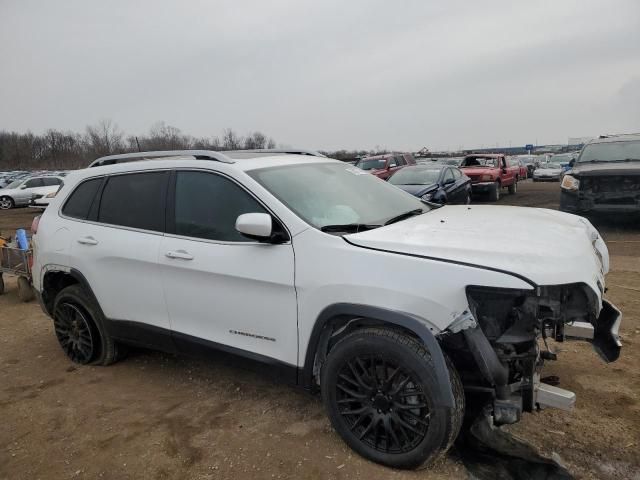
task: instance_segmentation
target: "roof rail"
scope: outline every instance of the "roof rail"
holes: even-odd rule
[[[327,158],[317,151],[302,149],[255,149],[253,150],[238,150],[223,152],[204,150],[185,150],[163,151],[138,152],[105,156],[97,159],[90,164],[89,168],[93,167],[123,163],[141,160],[167,157],[186,156],[191,156],[197,159],[219,161],[225,163],[235,163],[234,159],[224,153],[235,154],[249,154],[253,153],[262,154],[291,154],[306,155]]]
[[[234,160],[219,152],[204,150],[175,150],[173,151],[162,151],[138,152],[114,155],[105,156],[97,159],[90,164],[89,168],[93,167],[123,163],[141,160],[166,157],[187,156],[191,156],[197,159],[220,161],[226,163],[235,163]]]
[[[326,156],[316,151],[307,149],[303,149],[291,148],[288,149],[259,149],[241,150],[237,150],[229,151],[229,153],[263,153],[286,154],[291,154],[306,155],[326,158]]]

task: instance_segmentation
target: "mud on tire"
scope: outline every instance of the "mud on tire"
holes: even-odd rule
[[[452,409],[435,407],[436,393],[440,387],[436,378],[431,356],[423,344],[405,333],[385,328],[366,328],[351,333],[339,340],[331,350],[321,372],[321,387],[323,400],[333,426],[351,448],[367,459],[395,468],[422,468],[435,460],[449,449],[458,435],[464,416],[464,393],[458,374],[450,361],[446,358],[456,407]]]

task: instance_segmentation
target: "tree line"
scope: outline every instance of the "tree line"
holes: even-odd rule
[[[275,148],[276,144],[274,139],[258,131],[242,136],[229,127],[223,131],[221,136],[195,137],[184,133],[179,129],[162,122],[155,123],[144,136],[126,135],[112,120],[103,120],[94,125],[87,126],[83,133],[50,129],[43,134],[23,133],[0,130],[0,171],[21,170],[68,170],[86,167],[91,161],[106,155],[142,151],[173,150],[187,150],[191,149],[220,151],[231,150]],[[326,156],[344,161],[349,161],[375,154],[388,153],[382,146],[371,150],[351,150],[321,151]]]
[[[178,128],[159,122],[152,126],[147,134],[139,136],[127,135],[111,120],[103,120],[94,125],[87,126],[84,133],[49,129],[44,134],[22,133],[0,130],[0,171],[13,170],[66,170],[86,167],[91,161],[106,155],[140,151],[197,149],[218,151],[248,149],[276,148],[276,141],[260,132],[255,132],[242,136],[230,128],[225,129],[221,136],[202,137],[198,138],[184,133]]]

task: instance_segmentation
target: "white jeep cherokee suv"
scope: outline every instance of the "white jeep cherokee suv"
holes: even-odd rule
[[[571,392],[539,382],[543,361],[556,358],[545,346],[549,337],[561,342],[567,335],[590,339],[605,361],[614,361],[619,355],[620,312],[602,298],[609,259],[606,245],[588,220],[552,210],[486,206],[446,206],[438,209],[357,168],[305,151],[253,151],[237,152],[183,151],[127,154],[101,158],[86,169],[70,174],[36,226],[33,280],[45,312],[52,317],[59,344],[74,363],[107,365],[117,360],[127,344],[173,352],[204,354],[215,351],[269,367],[265,370],[311,391],[320,391],[334,427],[352,448],[368,459],[398,468],[422,467],[447,450],[458,433],[465,410],[465,391],[468,410],[490,405],[496,424],[517,422],[521,413],[541,405],[571,408],[575,397]],[[525,259],[519,254],[524,244],[533,255]]]

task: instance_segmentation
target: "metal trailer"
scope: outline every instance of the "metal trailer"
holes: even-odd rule
[[[4,293],[5,287],[3,278],[3,274],[13,275],[17,277],[18,295],[23,302],[28,302],[34,298],[31,269],[32,263],[32,250],[25,250],[15,247],[2,246],[0,249],[0,295]]]

